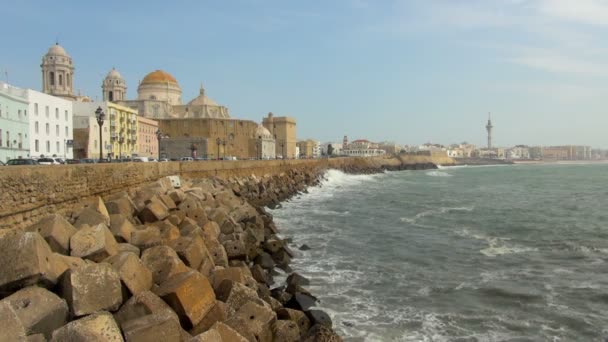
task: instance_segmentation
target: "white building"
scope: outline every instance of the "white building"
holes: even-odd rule
[[[328,146],[331,145],[332,147],[332,155],[333,155],[337,156],[342,154],[343,146],[343,142],[328,142],[320,145],[321,154],[324,155],[328,155]]]
[[[276,159],[276,142],[270,132],[261,124],[257,127],[255,136],[256,140],[255,147],[256,145],[256,154],[257,158],[264,159]]]
[[[356,140],[348,144],[347,149],[342,151],[342,155],[350,156],[355,157],[370,157],[382,155],[386,153],[384,150],[378,148],[378,144],[373,143],[367,140],[362,139],[360,140]]]
[[[314,145],[313,146],[312,154],[313,158],[319,158],[321,155],[321,144],[319,141],[315,141]]]
[[[73,158],[73,150],[71,144],[73,140],[73,102],[62,98],[50,95],[33,90],[27,88],[26,92],[29,105],[29,143],[31,157],[54,156],[69,159]]]

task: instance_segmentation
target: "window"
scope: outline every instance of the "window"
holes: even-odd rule
[[[65,120],[67,123],[68,119],[68,110],[65,110]]]
[[[59,109],[57,108],[56,107],[55,112],[56,119],[59,119]]]
[[[45,106],[45,112],[47,119],[49,116],[49,106]]]
[[[55,74],[54,72],[50,72],[49,74],[50,84],[52,86],[56,85],[55,84]]]
[[[68,131],[68,126],[66,126],[65,129],[65,136],[68,137],[69,136]]]
[[[24,116],[27,117],[27,110],[24,110]]]
[[[7,131],[6,134],[6,146],[9,147],[10,145],[10,132]]]
[[[49,123],[46,123],[46,133],[47,135],[50,134],[50,128]]]
[[[22,111],[20,110],[18,110],[18,119],[21,119]]]
[[[21,149],[22,149],[22,134],[20,133],[18,133],[18,148]]]
[[[97,148],[97,140],[94,140],[94,148]]]
[[[2,129],[0,129],[0,147],[2,147]]]
[[[60,150],[60,143],[58,142],[56,142],[56,152],[58,153],[62,152]]]
[[[46,152],[49,153],[50,153],[50,141],[46,141]]]
[[[35,152],[39,152],[39,140],[36,139],[35,142]]]
[[[37,116],[39,112],[38,109],[38,103],[35,103],[34,106],[34,112],[36,116]]]
[[[59,79],[59,85],[62,86],[63,86],[63,78],[62,74],[57,75],[60,77],[58,77]]]
[[[56,125],[56,136],[58,137],[60,136],[60,132],[59,125]]]
[[[35,123],[35,133],[38,134],[39,132],[39,123],[37,120]]]

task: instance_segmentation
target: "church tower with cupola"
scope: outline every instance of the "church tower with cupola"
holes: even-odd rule
[[[44,93],[70,100],[75,100],[77,96],[74,96],[73,85],[74,65],[73,67],[72,59],[60,45],[57,43],[50,47],[47,53],[43,56],[41,65],[42,77],[42,90]]]
[[[120,101],[125,101],[127,88],[125,80],[122,77],[119,72],[112,68],[102,83],[103,99],[105,101],[115,102]]]

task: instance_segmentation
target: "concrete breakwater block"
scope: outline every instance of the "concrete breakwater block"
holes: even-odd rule
[[[52,251],[62,254],[68,254],[70,250],[70,238],[78,231],[64,218],[57,214],[53,214],[44,218],[35,224],[26,228],[25,231],[32,232],[38,232],[48,243]]]
[[[63,342],[67,341],[72,342],[120,342],[124,341],[121,331],[110,313],[102,311],[71,322],[64,326],[54,331],[50,342]]]
[[[195,271],[191,271],[178,274],[168,279],[159,286],[154,292],[165,301],[177,314],[183,327],[189,329],[198,324],[213,307],[216,300],[215,294],[207,278]]]
[[[122,296],[120,276],[109,264],[105,263],[96,264],[92,263],[72,270],[66,271],[61,281],[61,293],[68,303],[72,315],[77,316],[87,315],[102,310],[114,311],[118,309],[122,302]]]
[[[70,255],[72,256],[79,257],[96,262],[100,262],[109,257],[118,253],[118,244],[110,231],[105,224],[102,223],[94,226],[81,226],[83,227],[70,238]]]
[[[57,275],[52,266],[52,251],[42,236],[36,232],[24,232],[19,229],[14,229],[10,230],[0,230],[0,267],[0,293],[11,293],[15,290],[27,286],[37,284],[48,287],[56,283],[57,279]]]
[[[19,320],[28,335],[37,334],[43,334],[45,338],[50,339],[53,331],[67,323],[69,310],[66,301],[55,294],[43,288],[32,286],[23,289],[0,301],[0,305],[7,304],[13,309]]]

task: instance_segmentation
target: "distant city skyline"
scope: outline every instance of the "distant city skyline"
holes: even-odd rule
[[[150,1],[145,5],[108,1],[101,3],[59,2],[47,7],[29,0],[4,6],[5,28],[15,28],[14,34],[5,35],[3,57],[0,62],[2,80],[21,87],[41,90],[40,61],[49,48],[57,39],[73,58],[75,66],[74,88],[95,99],[101,99],[101,83],[113,66],[126,78],[128,99],[135,99],[138,82],[152,70],[163,69],[176,77],[187,99],[195,97],[202,82],[209,95],[229,108],[234,117],[259,121],[269,112],[296,117],[299,139],[311,138],[322,141],[341,141],[343,136],[409,144],[437,143],[446,145],[466,141],[483,147],[487,142],[487,113],[492,112],[492,142],[493,146],[532,145],[588,145],[607,148],[605,98],[608,91],[605,80],[608,75],[608,47],[602,39],[608,28],[608,2],[597,0],[540,0],[448,1],[438,0],[388,1],[347,0],[286,3],[276,0],[239,0],[230,2],[201,1],[173,7],[166,2]]]

